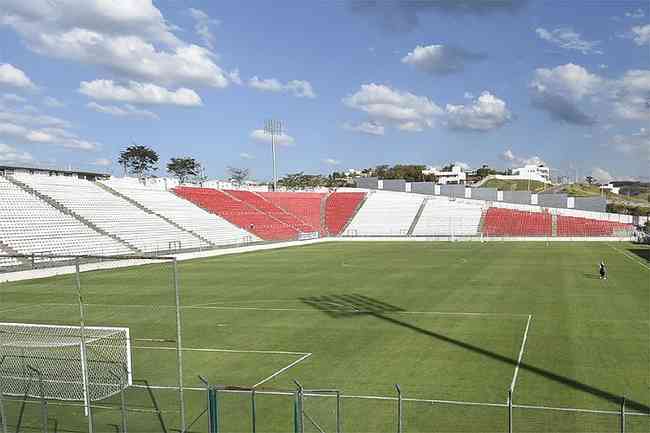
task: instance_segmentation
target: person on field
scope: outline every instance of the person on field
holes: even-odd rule
[[[607,269],[603,259],[600,263],[599,265],[599,269],[600,279],[607,279]]]

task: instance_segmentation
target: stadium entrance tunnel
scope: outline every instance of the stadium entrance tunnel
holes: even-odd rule
[[[352,318],[361,315],[372,316],[409,330],[490,358],[519,368],[565,386],[587,393],[614,404],[620,404],[624,397],[607,391],[523,362],[519,363],[518,360],[472,344],[435,332],[420,327],[394,317],[392,314],[406,312],[402,308],[364,295],[356,294],[344,294],[342,295],[327,295],[315,297],[303,297],[299,299],[306,304],[334,318]],[[650,406],[633,400],[626,399],[626,407],[643,413],[650,414]]]

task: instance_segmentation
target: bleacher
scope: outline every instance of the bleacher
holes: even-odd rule
[[[487,210],[483,228],[483,233],[488,236],[552,236],[552,218],[550,214],[542,212],[530,212],[501,208],[496,208],[492,207]]]
[[[325,228],[328,233],[333,236],[339,235],[346,225],[354,215],[354,212],[365,197],[365,193],[357,192],[334,192],[326,197],[325,212]]]
[[[405,236],[409,229],[423,201],[422,195],[394,192],[378,191],[368,195],[364,204],[354,217],[343,235],[354,236]]]
[[[120,197],[109,192],[92,182],[71,177],[58,176],[54,177],[37,175],[16,175],[16,179],[37,190],[42,194],[50,198],[86,219],[101,229],[113,235],[135,247],[140,251],[149,253],[167,251],[171,249],[183,249],[205,247],[210,246],[191,234],[178,228],[155,215],[144,211]]]
[[[260,195],[282,209],[296,216],[321,233],[324,233],[324,229],[321,225],[321,203],[327,194],[322,193],[302,192],[261,192]]]
[[[261,211],[271,217],[276,219],[302,233],[307,233],[318,232],[317,228],[310,225],[296,216],[277,206],[262,196],[254,192],[239,190],[226,190],[225,192]]]
[[[199,235],[216,246],[230,245],[260,240],[256,236],[232,224],[216,214],[207,211],[165,189],[158,187],[145,186],[136,180],[128,179],[110,178],[112,179],[100,182],[154,212],[172,221],[183,228]]]
[[[562,237],[577,236],[624,236],[633,233],[633,225],[615,222],[595,220],[579,217],[557,215],[557,235]]]
[[[25,191],[1,176],[0,178],[0,241],[15,251],[20,254],[94,255],[100,254],[121,255],[134,253],[131,249],[119,242],[92,229],[68,214],[64,214],[36,196]],[[8,265],[17,264],[15,260],[6,260],[3,264]]]
[[[227,193],[219,190],[208,188],[178,187],[174,189],[178,195],[200,206],[208,211],[219,215],[233,224],[248,231],[265,240],[289,240],[298,238],[298,230],[274,218]]]
[[[482,213],[482,206],[481,202],[461,199],[451,200],[446,197],[430,197],[427,201],[418,221],[413,231],[412,236],[475,236],[478,234],[480,221]]]

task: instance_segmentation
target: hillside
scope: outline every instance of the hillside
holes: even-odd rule
[[[496,188],[500,190],[507,191],[523,191],[540,192],[546,189],[547,185],[543,183],[538,181],[518,180],[507,180],[493,179],[489,179],[481,185],[481,187],[492,188]]]
[[[609,192],[605,193],[608,204],[608,211],[618,213],[627,213],[635,215],[646,215],[650,214],[650,190],[647,188],[642,190],[637,195],[617,194]],[[602,194],[598,186],[581,183],[565,185],[558,191],[577,197],[586,197],[599,196]]]

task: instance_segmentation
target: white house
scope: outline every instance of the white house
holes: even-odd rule
[[[610,192],[615,194],[619,194],[620,192],[620,187],[616,187],[610,182],[611,183],[600,185],[599,187],[601,191]]]
[[[514,168],[511,175],[496,175],[495,178],[501,180],[526,180],[542,182],[548,184],[552,183],[550,179],[550,168],[549,168],[542,164],[536,165],[536,163],[519,168]]]
[[[464,184],[466,181],[466,174],[460,166],[453,165],[450,171],[441,171],[434,167],[429,167],[421,172],[424,175],[432,175],[436,176],[438,184]]]

